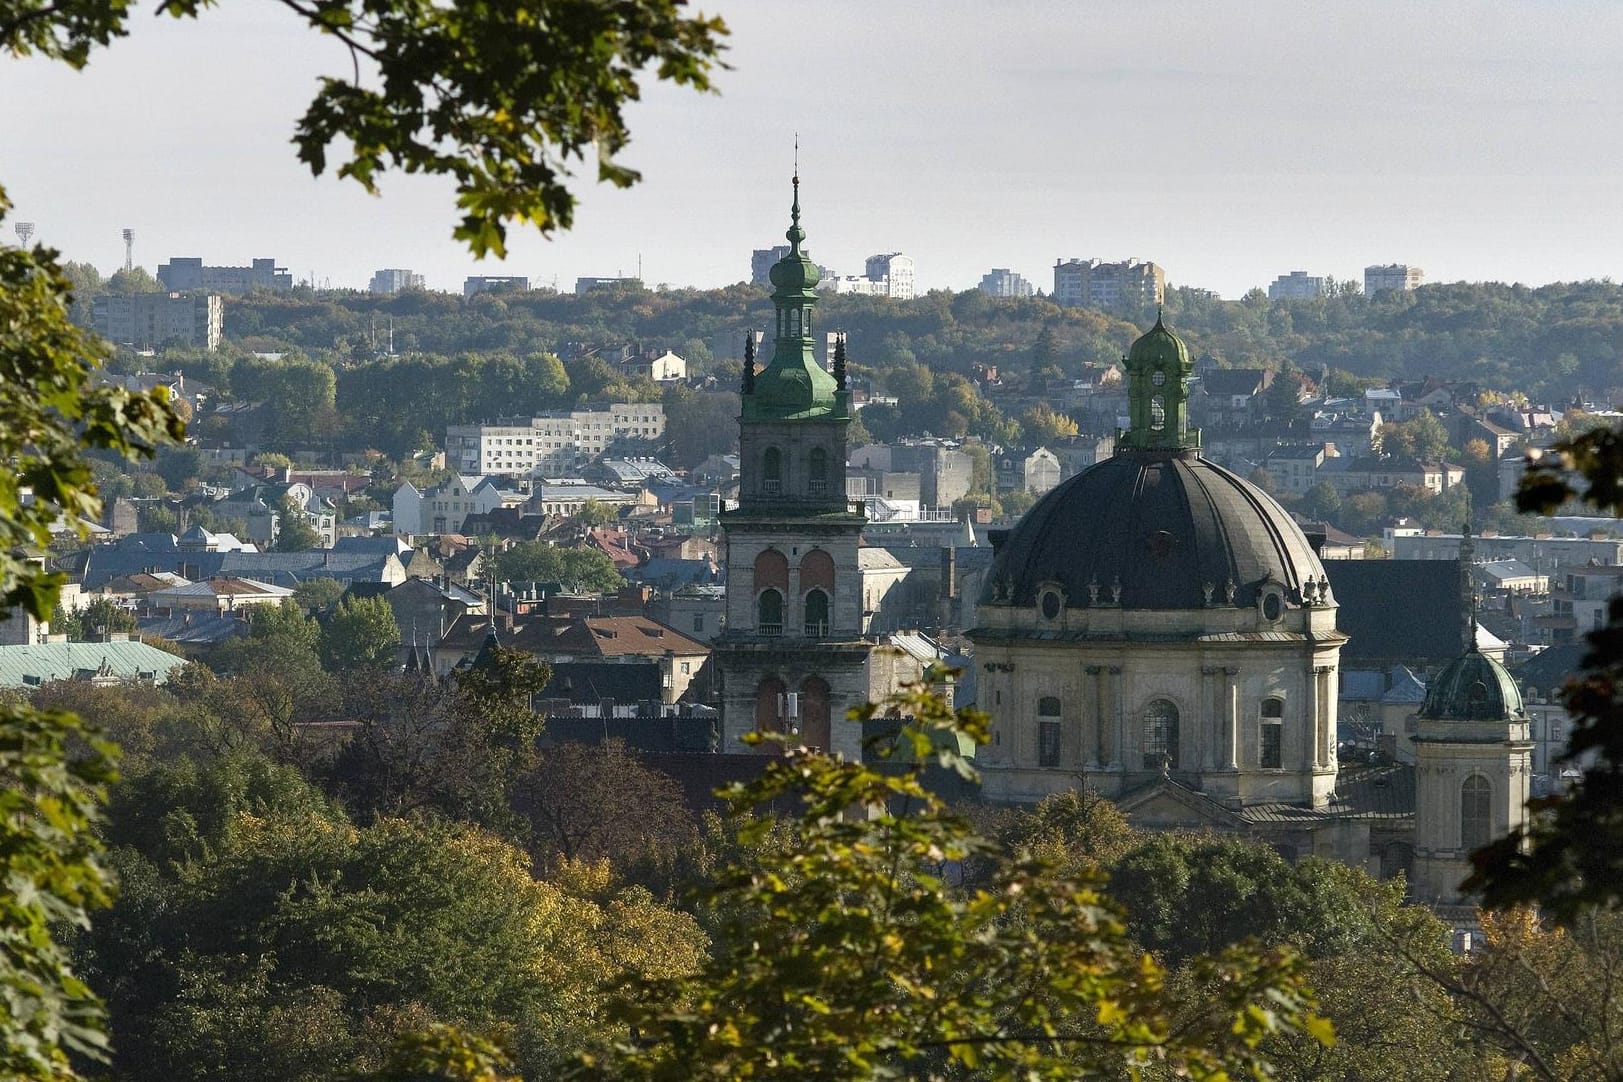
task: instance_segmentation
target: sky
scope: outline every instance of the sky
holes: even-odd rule
[[[465,274],[521,274],[568,291],[577,276],[638,275],[651,285],[714,287],[748,278],[750,250],[783,243],[798,132],[804,221],[812,256],[838,273],[861,273],[865,256],[898,250],[915,257],[920,288],[971,289],[991,267],[1012,268],[1048,291],[1056,258],[1153,259],[1173,282],[1236,297],[1291,270],[1353,279],[1371,262],[1420,265],[1429,281],[1556,281],[1623,276],[1623,5],[1609,0],[1305,3],[1300,0],[892,0],[704,0],[733,30],[715,96],[650,83],[627,113],[633,141],[621,160],[645,175],[629,192],[578,178],[576,228],[554,240],[516,235],[507,262],[475,261],[449,237],[457,215],[448,182],[387,176],[379,199],[331,176],[313,180],[288,142],[321,73],[347,71],[347,55],[270,0],[235,0],[191,23],[154,18],[145,0],[132,32],[79,72],[34,59],[0,59],[0,179],[20,221],[36,222],[36,238],[109,273],[123,263],[122,228],[136,230],[136,262],[150,269],[176,255],[232,266],[267,256],[320,286],[363,289],[375,269],[400,266],[425,274],[429,288],[459,290]]]

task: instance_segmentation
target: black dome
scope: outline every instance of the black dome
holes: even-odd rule
[[[1300,601],[1302,583],[1321,579],[1324,570],[1299,527],[1276,501],[1238,475],[1200,458],[1198,452],[1123,452],[1056,486],[1024,515],[1000,546],[981,599],[983,604],[1035,605],[1039,584],[1058,583],[1070,607],[1110,604],[1115,583],[1120,582],[1119,607],[1129,609],[1188,609],[1228,603],[1227,585],[1233,584],[1233,605],[1254,605],[1261,585],[1270,578],[1282,586],[1288,599]]]
[[[1430,683],[1419,714],[1422,718],[1449,720],[1498,720],[1525,717],[1522,697],[1514,679],[1502,665],[1480,653],[1474,645],[1466,654],[1450,663]]]

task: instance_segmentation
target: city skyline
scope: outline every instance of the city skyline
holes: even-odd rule
[[[515,227],[509,260],[474,263],[449,237],[455,215],[448,184],[387,176],[382,200],[330,178],[312,181],[285,145],[322,69],[347,70],[348,56],[269,5],[207,12],[198,22],[140,18],[131,39],[97,55],[84,73],[30,60],[7,65],[0,129],[15,154],[5,180],[17,220],[37,223],[36,239],[109,272],[123,264],[122,228],[136,230],[136,262],[150,269],[176,255],[227,265],[273,256],[299,278],[360,290],[379,267],[412,268],[434,289],[458,290],[465,275],[520,275],[567,290],[577,277],[637,274],[653,285],[712,287],[748,279],[750,251],[777,243],[786,224],[796,131],[809,250],[839,274],[858,274],[867,255],[898,250],[917,259],[920,288],[970,289],[992,267],[1008,267],[1050,292],[1055,260],[1142,258],[1165,267],[1168,281],[1236,297],[1294,269],[1347,280],[1370,264],[1400,262],[1425,267],[1427,280],[1551,281],[1620,276],[1622,150],[1592,136],[1623,122],[1623,82],[1605,47],[1623,28],[1623,11],[1594,3],[1377,6],[1352,12],[1304,11],[1282,4],[1203,6],[1197,19],[1179,5],[1021,3],[1002,7],[897,5],[874,14],[838,0],[803,24],[786,3],[714,7],[734,30],[718,95],[702,96],[649,83],[628,116],[634,141],[622,160],[645,174],[629,192],[584,183],[574,230],[550,242]],[[804,80],[824,88],[802,106]]]

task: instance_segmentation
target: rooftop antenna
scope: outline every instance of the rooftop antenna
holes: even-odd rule
[[[134,229],[126,228],[121,231],[126,253],[123,270],[128,273],[133,271],[133,247],[135,236]]]
[[[18,221],[14,227],[15,231],[21,245],[26,248],[29,244],[31,238],[35,231],[35,223]]]

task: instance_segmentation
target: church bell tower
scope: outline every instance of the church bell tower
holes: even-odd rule
[[[843,339],[837,343],[832,374],[816,362],[812,324],[819,270],[803,250],[798,171],[795,177],[788,254],[770,270],[775,329],[771,362],[756,372],[753,333],[748,336],[741,389],[739,506],[721,514],[727,557],[727,626],[715,652],[723,687],[723,752],[749,751],[739,738],[752,730],[790,733],[802,744],[857,757],[862,749],[860,727],[844,718],[847,710],[868,700],[867,661],[872,644],[863,638],[863,604],[858,548],[866,516],[845,497],[847,434],[851,419]]]

